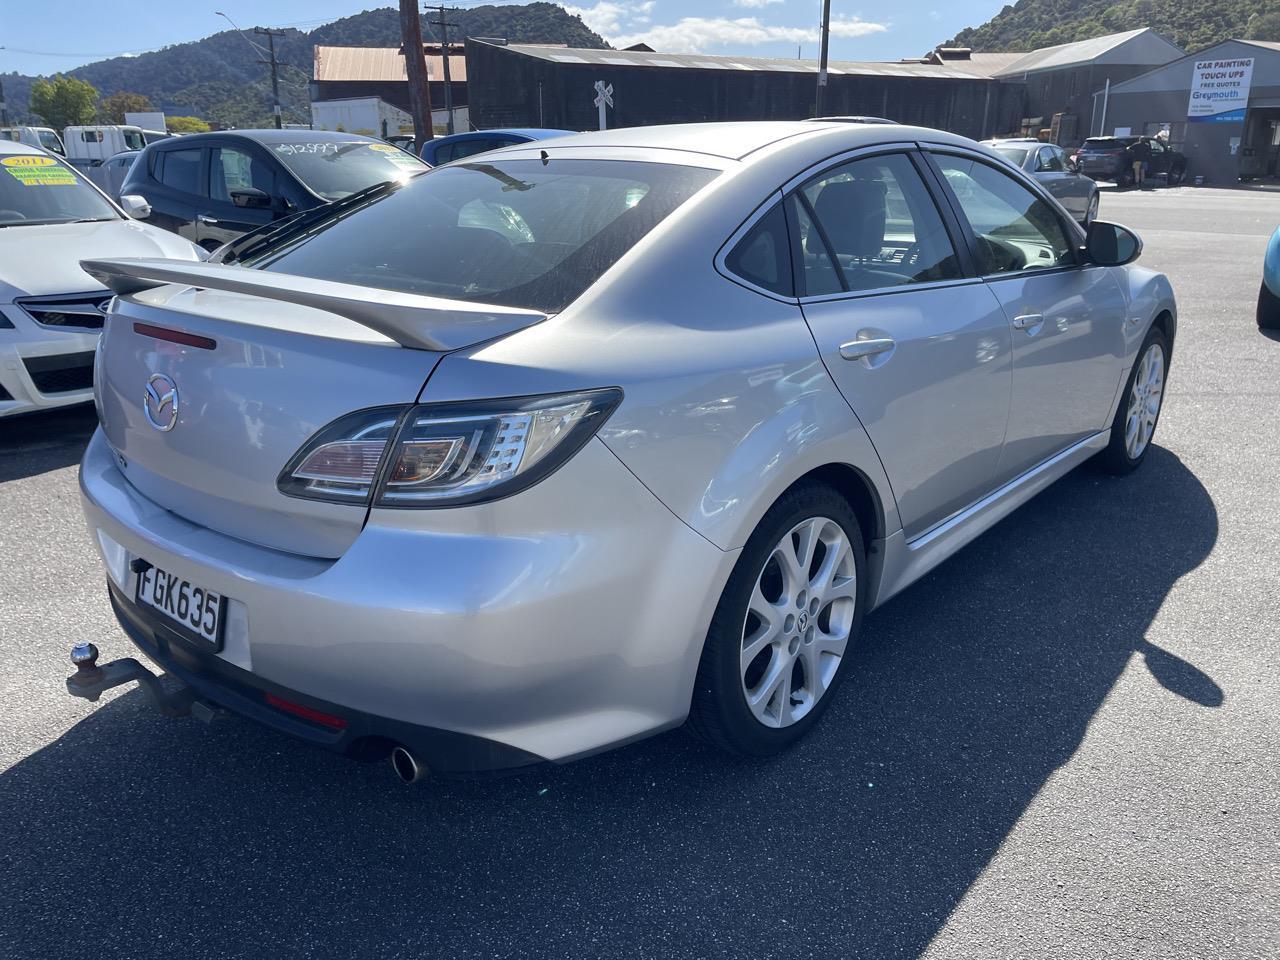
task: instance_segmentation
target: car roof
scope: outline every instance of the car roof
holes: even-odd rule
[[[1035,138],[1028,137],[1024,138],[995,138],[981,142],[990,145],[1015,144],[1031,144],[1052,146],[1054,144],[1046,144]]]
[[[937,130],[893,124],[861,124],[842,121],[800,120],[783,121],[714,122],[620,128],[558,137],[555,142],[556,148],[600,147],[605,148],[651,148],[690,152],[731,159],[741,159],[754,152],[791,138],[818,137],[838,131],[847,149],[920,138],[969,146],[974,141]],[[505,149],[510,151],[520,149],[514,146]]]
[[[47,151],[31,145],[15,141],[11,141],[6,139],[0,139],[0,152],[9,155],[45,155]]]
[[[212,131],[195,134],[188,134],[156,142],[148,147],[158,147],[180,141],[184,149],[212,139],[240,138],[262,143],[332,142],[349,143],[355,141],[381,142],[374,138],[360,134],[331,131],[303,130],[287,129],[279,130],[266,129]]]

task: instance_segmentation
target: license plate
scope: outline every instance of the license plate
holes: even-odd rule
[[[153,608],[216,648],[220,648],[226,598],[218,593],[184,579],[155,566],[150,566],[138,574],[136,596],[137,603]]]

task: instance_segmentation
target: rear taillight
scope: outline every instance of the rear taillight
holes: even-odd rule
[[[498,499],[525,489],[553,472],[586,443],[621,400],[621,390],[614,388],[539,397],[368,410],[342,418],[322,430],[294,456],[281,474],[278,485],[282,492],[291,496],[342,502],[375,502],[377,506],[418,508],[452,506]]]

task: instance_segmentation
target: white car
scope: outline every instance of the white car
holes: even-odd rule
[[[97,257],[166,257],[197,261],[203,253],[186,239],[133,219],[63,160],[27,144],[0,140],[0,416],[91,401],[94,352],[111,293],[80,269],[80,260]]]

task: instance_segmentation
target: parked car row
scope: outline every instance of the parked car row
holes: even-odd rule
[[[1151,447],[1176,330],[1177,306],[1164,276],[1132,265],[1142,245],[1129,230],[1094,219],[1087,229],[1026,166],[957,136],[902,126],[831,121],[634,128],[532,141],[429,168],[394,147],[339,133],[210,134],[149,146],[134,164],[124,199],[153,205],[152,219],[207,245],[263,219],[204,263],[184,239],[185,256],[104,253],[82,267],[114,295],[97,362],[99,423],[81,468],[83,502],[122,630],[184,689],[148,688],[170,712],[233,710],[319,746],[362,757],[390,756],[399,776],[478,773],[573,759],[682,724],[731,752],[760,757],[787,748],[817,723],[849,670],[863,617],[1075,465],[1093,457],[1117,474],[1137,469]],[[107,687],[153,678],[132,659],[99,666],[96,647],[80,644],[69,692],[94,699]]]

